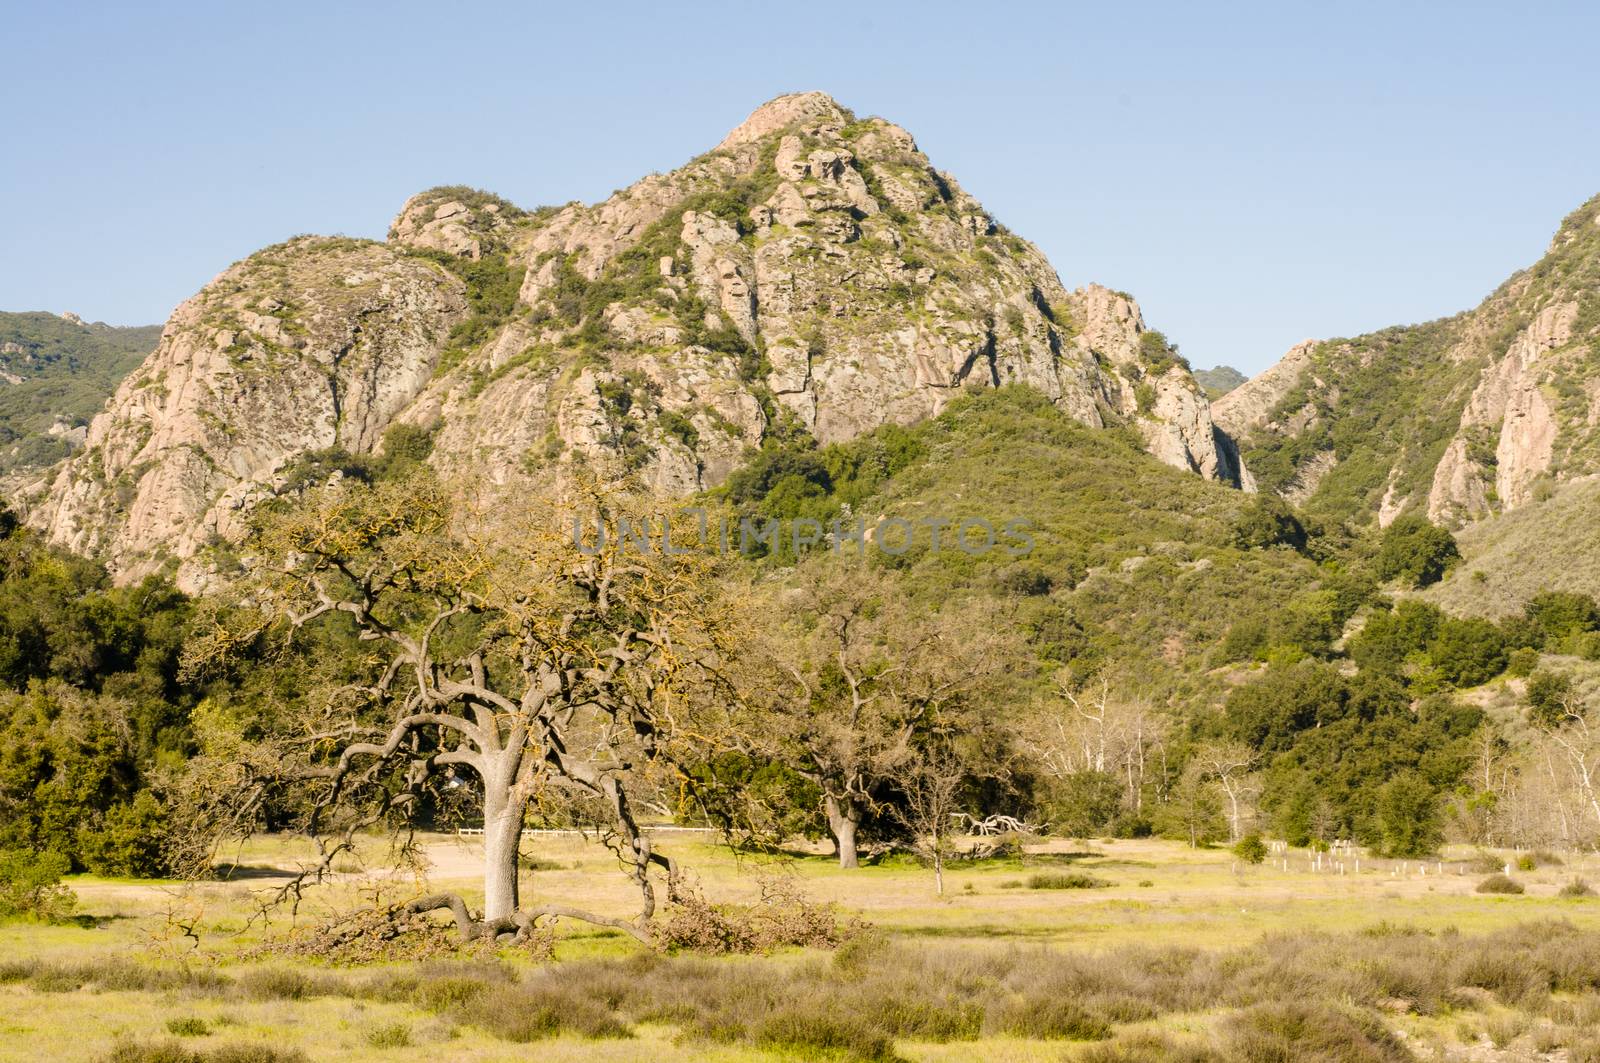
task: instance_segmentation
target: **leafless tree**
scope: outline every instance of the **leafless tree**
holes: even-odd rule
[[[1592,838],[1600,835],[1600,715],[1591,698],[1570,689],[1560,696],[1552,713],[1538,727],[1540,742],[1536,753],[1542,759],[1555,791],[1570,793],[1571,819],[1584,821],[1582,829],[1570,822],[1564,832],[1575,841],[1577,837]],[[1564,820],[1568,819],[1567,802],[1563,802],[1559,811]]]
[[[1246,745],[1238,742],[1213,742],[1197,747],[1192,758],[1207,778],[1215,781],[1225,795],[1229,809],[1230,840],[1237,842],[1243,833],[1243,820],[1256,793],[1256,785],[1252,772],[1257,759],[1255,752]]]
[[[1062,699],[1047,698],[1036,711],[1029,732],[1043,770],[1057,780],[1088,771],[1113,775],[1123,783],[1125,807],[1137,813],[1142,804],[1147,765],[1153,755],[1161,748],[1165,738],[1164,720],[1156,713],[1147,698],[1126,692],[1126,683],[1104,671],[1086,683],[1079,683],[1064,669],[1054,677]]]
[[[937,895],[943,896],[945,863],[952,849],[952,836],[957,814],[960,810],[959,798],[969,773],[967,765],[948,736],[938,735],[915,753],[899,780],[901,802],[895,808],[895,815],[914,840],[913,844],[932,864]]]

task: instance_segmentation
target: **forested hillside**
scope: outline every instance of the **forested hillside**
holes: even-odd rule
[[[83,446],[85,427],[119,383],[155,348],[161,326],[116,327],[43,313],[0,313],[0,477],[45,468]]]
[[[1545,593],[1498,623],[1452,617],[1412,596],[1461,565],[1452,536],[1422,520],[1400,519],[1379,537],[1333,534],[1283,503],[1191,477],[1152,460],[1137,435],[1085,428],[1029,387],[974,390],[932,420],[825,446],[799,431],[750,452],[724,486],[693,501],[728,523],[903,526],[906,540],[891,551],[869,531],[861,543],[758,538],[719,563],[717,608],[739,634],[728,676],[747,686],[749,716],[704,721],[674,756],[700,787],[670,799],[683,817],[709,816],[744,835],[779,829],[826,835],[851,816],[851,844],[888,845],[903,837],[913,780],[892,736],[909,726],[915,747],[955,739],[962,809],[977,817],[1004,813],[1078,834],[1161,835],[1203,844],[1266,830],[1304,845],[1349,837],[1391,855],[1425,855],[1446,839],[1577,843],[1600,836],[1581,806],[1581,788],[1535,774],[1539,744],[1559,735],[1586,658],[1600,658],[1600,607],[1583,595]],[[292,824],[311,809],[309,791],[256,775],[293,750],[293,733],[323,712],[328,695],[381,665],[343,623],[315,623],[285,644],[222,599],[190,604],[157,581],[113,590],[91,563],[58,555],[19,528],[6,540],[7,726],[15,739],[1,793],[17,843],[63,851],[85,867],[194,867],[196,838],[241,827],[233,795],[250,794],[249,823]],[[340,563],[353,573],[398,549],[409,559],[450,525],[412,526],[419,515],[450,512],[418,436],[380,463],[329,452],[260,517],[231,579],[244,588],[279,586],[251,561],[297,543],[354,552]],[[916,719],[834,717],[834,659],[861,661],[860,687],[893,705],[912,695],[896,675],[950,676],[962,693]],[[420,825],[457,822],[464,793],[424,788],[403,816]],[[958,550],[956,537],[972,520],[1007,529],[1010,549]],[[860,753],[854,781],[829,789],[839,747]],[[648,774],[626,783],[638,802],[668,801]],[[1488,750],[1505,768],[1492,783],[1470,769]],[[555,803],[538,812],[558,823],[595,814]],[[479,637],[443,613],[438,639]],[[422,622],[408,598],[385,624]],[[455,600],[427,569],[407,578]],[[863,618],[848,635],[829,626],[842,611]],[[177,814],[192,828],[175,837],[162,826]],[[450,551],[439,555],[440,573],[466,563]],[[114,848],[131,829],[144,850]],[[89,732],[94,754],[71,737]]]

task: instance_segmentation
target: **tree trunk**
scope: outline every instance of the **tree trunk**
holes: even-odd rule
[[[835,839],[840,868],[853,869],[859,867],[856,836],[860,818],[860,812],[849,802],[841,802],[830,796],[825,799],[825,809],[830,829]]]
[[[518,860],[524,809],[524,802],[511,796],[507,787],[485,779],[484,836],[484,888],[485,898],[484,919],[491,920],[510,917],[519,907]]]

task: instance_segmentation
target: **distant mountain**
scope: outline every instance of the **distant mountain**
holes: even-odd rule
[[[762,106],[711,150],[670,173],[649,175],[601,203],[525,211],[491,194],[454,186],[413,196],[395,220],[386,243],[302,236],[233,265],[173,314],[157,350],[127,379],[88,433],[87,447],[35,501],[28,517],[57,543],[105,559],[124,580],[179,559],[183,585],[204,583],[207,547],[239,537],[255,504],[296,486],[296,462],[310,451],[376,452],[397,423],[432,433],[431,463],[461,477],[537,485],[585,465],[621,463],[658,491],[683,495],[719,485],[760,444],[808,436],[825,445],[938,414],[962,389],[1026,383],[1089,429],[1125,427],[1160,461],[1211,480],[1250,486],[1232,443],[1213,426],[1206,396],[1166,337],[1146,328],[1133,298],[1095,285],[1069,292],[1035,246],[1001,226],[949,175],[934,168],[907,131],[881,118],[859,119],[824,93],[784,95]]]
[[[1193,377],[1205,390],[1209,398],[1214,401],[1246,382],[1248,378],[1241,372],[1229,366],[1224,365],[1209,369],[1193,371]]]
[[[99,323],[86,323],[72,313],[60,316],[44,312],[0,313],[0,478],[13,481],[58,461],[82,445],[89,420],[102,409],[117,385],[155,349],[162,326],[115,327]]]
[[[1359,336],[1297,345],[1277,365],[1219,399],[1214,410],[1218,425],[1240,440],[1249,466],[1260,482],[1322,517],[1386,525],[1401,513],[1418,513],[1455,527],[1528,506],[1559,491],[1563,485],[1600,472],[1600,196],[1565,218],[1542,260],[1511,277],[1475,309],[1446,319]]]

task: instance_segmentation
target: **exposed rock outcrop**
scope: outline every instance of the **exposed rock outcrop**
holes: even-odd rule
[[[1303,374],[1311,366],[1311,356],[1317,341],[1306,340],[1290,348],[1278,362],[1214,402],[1210,408],[1217,425],[1232,436],[1241,437],[1255,432],[1267,424],[1273,412],[1287,394],[1299,384]]]
[[[522,217],[522,212],[508,202],[480,191],[459,187],[432,190],[410,198],[391,224],[388,237],[394,243],[413,248],[435,250],[476,260],[486,251],[503,245]]]
[[[121,578],[137,578],[171,559],[190,559],[208,540],[237,538],[243,531],[242,518],[286,463],[303,452],[338,445],[355,452],[374,448],[386,426],[415,398],[431,377],[443,339],[466,310],[462,283],[442,268],[369,242],[303,238],[261,252],[230,268],[174,312],[153,355],[122,384],[88,431],[85,454],[67,463],[28,518],[60,545],[104,558]],[[200,577],[189,571],[184,583],[194,586]]]
[[[1576,299],[1546,306],[1514,339],[1504,356],[1484,367],[1479,384],[1463,409],[1458,432],[1440,460],[1427,501],[1431,519],[1452,522],[1480,518],[1492,511],[1491,498],[1509,510],[1529,501],[1533,482],[1550,469],[1558,427],[1553,407],[1542,391],[1550,368],[1543,357],[1569,344],[1578,310]],[[1494,440],[1493,461],[1487,463],[1476,449],[1483,447]]]
[[[653,174],[599,203],[526,213],[490,194],[452,187],[413,196],[393,223],[388,246],[304,239],[262,253],[231,269],[175,314],[158,350],[94,422],[86,453],[63,471],[32,516],[58,542],[106,557],[123,577],[240,534],[242,517],[296,454],[329,446],[369,452],[395,419],[437,429],[431,460],[445,472],[507,482],[558,477],[575,462],[625,464],[655,489],[681,495],[717,484],[782,420],[828,443],[939,413],[962,387],[1031,384],[1086,426],[1135,423],[1160,461],[1245,487],[1251,479],[1185,365],[1147,330],[1133,298],[1094,285],[1069,293],[1036,247],[1001,228],[951,176],[935,170],[907,131],[879,118],[859,120],[822,93],[802,93],[764,104],[710,152],[667,174]],[[510,309],[496,303],[497,284],[517,292]]]

